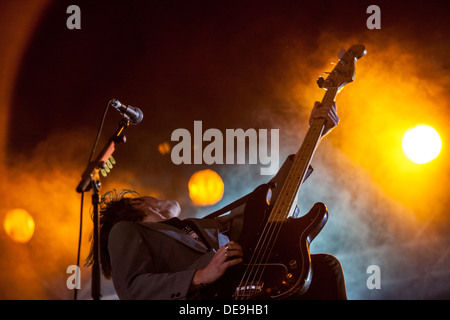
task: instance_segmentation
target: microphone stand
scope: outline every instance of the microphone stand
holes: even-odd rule
[[[93,300],[100,300],[101,294],[101,269],[99,255],[100,251],[99,242],[99,210],[101,185],[99,172],[106,176],[102,170],[108,168],[107,164],[112,155],[115,150],[115,145],[118,143],[125,143],[126,139],[124,132],[131,122],[125,117],[119,122],[119,126],[116,131],[110,138],[95,160],[89,163],[83,174],[80,182],[76,189],[79,194],[92,189],[93,222],[93,256],[91,293]]]

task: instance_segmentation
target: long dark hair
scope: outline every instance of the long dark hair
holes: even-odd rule
[[[145,212],[133,206],[132,199],[140,196],[137,192],[130,190],[122,190],[118,191],[114,189],[104,194],[101,200],[99,212],[99,232],[100,260],[102,272],[105,278],[110,279],[112,275],[112,272],[108,247],[108,239],[110,231],[114,225],[116,223],[120,221],[133,221],[138,222],[142,221],[145,216]],[[86,260],[86,265],[89,266],[93,264],[93,255],[92,238],[91,241],[91,247],[89,255]],[[125,197],[128,195],[134,195],[134,197]]]

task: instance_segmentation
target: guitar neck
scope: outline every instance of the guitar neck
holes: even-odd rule
[[[278,221],[285,221],[288,217],[295,206],[295,202],[302,182],[303,181],[314,154],[320,141],[325,125],[326,120],[321,118],[313,120],[300,148],[296,154],[291,168],[276,202],[269,217],[269,221],[273,222]],[[334,101],[338,91],[338,88],[331,88],[326,91],[322,103]]]

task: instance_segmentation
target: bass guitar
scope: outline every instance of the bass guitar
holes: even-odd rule
[[[313,121],[300,148],[294,157],[292,165],[282,186],[274,186],[269,183],[261,185],[251,193],[245,205],[243,230],[238,242],[242,246],[244,253],[244,262],[229,269],[223,278],[209,288],[207,295],[214,299],[284,299],[294,295],[301,295],[307,291],[310,285],[312,276],[312,268],[309,247],[311,242],[326,224],[328,217],[327,207],[322,203],[316,203],[306,215],[298,218],[292,217],[300,187],[306,176],[313,156],[316,150],[325,126],[325,119],[320,118]],[[355,62],[366,54],[365,46],[358,44],[347,50],[342,50],[338,55],[339,61],[326,79],[320,76],[317,82],[320,88],[327,90],[321,102],[333,102],[337,94],[343,86],[354,80],[355,68]],[[272,189],[281,187],[276,199],[269,201]]]

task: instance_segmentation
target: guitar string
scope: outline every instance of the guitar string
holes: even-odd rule
[[[328,89],[322,101],[322,103],[325,102],[332,102],[336,96],[336,95],[338,92],[339,88],[337,87],[333,87],[332,90]],[[320,138],[320,136],[322,133],[324,127],[325,121],[324,119],[322,124],[321,122],[318,126],[320,127],[318,135],[318,138]],[[294,202],[297,195],[299,189],[295,193],[295,197],[289,201],[290,205],[289,204],[289,208],[291,208],[293,202]],[[267,252],[267,248],[271,248],[269,253],[266,258],[266,263],[270,257],[271,251],[273,249],[273,245],[272,247],[269,247],[265,246],[266,250],[264,251]],[[279,223],[279,224],[280,226],[276,235],[274,245],[277,239],[282,226],[282,222]],[[283,210],[279,210],[278,215],[280,216],[277,218],[283,218],[283,213],[282,215]],[[312,158],[312,154],[311,152],[310,158],[308,162],[305,167],[307,167],[310,162]],[[300,183],[297,188],[300,188],[303,178],[300,179],[296,182],[300,181]],[[314,151],[315,150],[317,146],[317,142],[319,142],[319,140],[317,138],[317,141],[314,147]],[[258,281],[260,282],[260,281],[263,274],[262,272]],[[285,217],[284,217],[285,219],[288,215],[290,211],[291,210],[289,210]],[[265,268],[265,264],[263,264],[263,271]],[[295,181],[291,183],[295,183],[296,181],[296,179],[292,179]],[[340,75],[338,75],[337,78],[338,80]],[[266,222],[266,227],[267,225],[267,224],[270,221]],[[291,172],[290,172],[288,176],[291,175]],[[302,176],[305,174],[303,173],[301,176]],[[305,168],[302,170],[305,171]],[[278,223],[275,223],[276,226]],[[272,214],[271,212],[270,217]],[[316,121],[315,121],[316,123],[318,122]],[[287,211],[285,210],[284,210],[285,212]],[[278,204],[278,199],[277,202]],[[259,270],[259,265],[258,268]]]
[[[244,292],[243,297],[249,296],[248,291],[253,289],[253,286],[249,286],[248,283],[254,283],[256,288],[260,281],[265,269],[265,264],[253,264],[252,260],[258,260],[262,254],[261,261],[265,257],[266,261],[263,263],[266,263],[270,256],[273,245],[270,245],[271,241],[274,244],[281,230],[282,222],[271,222],[266,224],[262,234],[267,234],[259,239],[264,239],[262,245],[258,243],[246,271],[249,271],[255,275],[251,281],[249,276],[244,286],[242,286],[242,280],[238,288],[244,288]],[[284,210],[277,211],[276,204],[272,211],[275,212],[275,221],[282,221],[288,216],[290,211]],[[295,189],[299,188],[301,184],[299,183],[303,178],[301,179],[289,179],[284,185],[285,189],[292,189],[294,187]],[[288,203],[287,208],[291,208],[298,191],[296,191],[293,199],[285,199],[285,202],[280,202],[282,207],[286,201]],[[289,176],[298,176],[299,172],[294,172],[298,174],[290,172]],[[299,160],[300,151],[296,156],[296,161],[303,161],[303,159]],[[259,280],[255,283],[256,276],[260,274]],[[281,192],[282,197],[285,197],[283,190]],[[265,231],[267,226],[269,226],[269,231]],[[300,176],[304,176],[304,172],[301,172]],[[271,240],[275,234],[275,241]],[[307,137],[305,141],[312,139]],[[293,167],[299,167],[295,163]],[[242,279],[245,279],[245,272],[244,275]],[[269,253],[266,251],[270,248]],[[318,127],[322,127],[321,123]],[[269,241],[269,245],[265,243]],[[258,253],[255,258],[256,251]],[[251,270],[247,269],[251,266]],[[270,237],[266,238],[268,234]],[[275,229],[271,231],[270,229]],[[256,271],[254,270],[256,266]],[[318,136],[320,136],[319,132]]]
[[[324,119],[318,119],[313,122],[311,129],[308,133],[304,140],[306,148],[301,147],[295,159],[294,170],[288,175],[292,177],[287,183],[288,188],[288,193],[281,196],[288,199],[281,199],[281,207],[285,209],[275,212],[277,216],[275,220],[281,222],[275,222],[274,232],[268,241],[273,244],[262,247],[266,249],[261,257],[265,257],[265,261],[262,262],[262,269],[258,281],[255,283],[260,283],[265,270],[266,264],[271,256],[271,254],[283,226],[283,222],[288,216],[300,189],[303,180],[308,166],[310,163],[319,141],[319,139],[324,127],[325,121]],[[327,96],[333,92],[334,91],[329,91]],[[286,196],[289,192],[291,196]],[[313,146],[312,151],[311,151],[311,145]],[[272,239],[274,235],[274,241]]]
[[[272,221],[280,220],[280,215],[282,218],[283,214],[281,210],[277,213],[279,207],[281,206],[280,203],[284,204],[281,200],[276,202],[268,221],[266,223],[258,242],[256,245],[251,258],[244,274],[238,288],[244,288],[242,296],[244,297],[249,295],[248,291],[253,287],[248,284],[255,283],[255,278],[260,272],[261,264],[257,263],[258,260],[263,260],[264,256],[267,252],[265,249],[269,247],[273,236],[277,234],[276,230],[278,223]],[[292,178],[293,174],[291,172],[288,176],[288,181],[285,182],[280,193],[281,197],[285,196],[284,193],[288,194],[290,189],[292,189],[291,182],[295,183]],[[293,166],[294,168],[298,165],[294,164]],[[296,156],[297,162],[299,158]],[[247,272],[249,274],[247,277]],[[242,283],[246,280],[244,284]]]
[[[246,288],[253,288],[247,284],[254,282],[255,277],[257,276],[261,266],[255,262],[259,260],[263,260],[264,257],[260,257],[266,253],[264,249],[270,246],[266,243],[268,242],[270,243],[273,236],[276,232],[277,223],[271,221],[279,220],[277,211],[280,206],[281,199],[280,201],[277,201],[270,215],[269,219],[266,223],[258,242],[256,245],[246,270],[242,278],[242,280],[238,288],[244,288],[243,295],[244,297],[249,295]],[[288,174],[288,181],[285,182],[280,193],[281,197],[289,193],[290,185],[292,174]],[[242,284],[246,278],[245,285]],[[246,277],[248,272],[250,276]],[[294,163],[293,167],[297,166]],[[275,231],[271,230],[275,228]],[[253,274],[253,280],[251,278]]]
[[[272,250],[282,226],[281,221],[289,215],[290,210],[283,210],[283,208],[290,208],[295,199],[284,199],[284,203],[282,198],[286,198],[286,195],[294,188],[299,188],[299,181],[303,179],[295,179],[294,176],[304,176],[304,172],[294,172],[294,170],[288,174],[288,181],[285,182],[280,193],[281,199],[277,202],[272,210],[271,217],[266,224],[259,241],[255,248],[254,252],[246,271],[250,273],[244,285],[241,284],[244,279],[246,274],[245,273],[238,288],[244,288],[243,297],[250,296],[249,292],[253,287],[247,284],[255,283],[255,287],[260,281],[265,269],[265,265],[261,263],[256,263],[256,261],[261,260],[261,261],[269,259],[270,255],[267,251],[270,247]],[[299,167],[298,162],[304,160],[299,157],[300,151],[296,156],[293,166],[294,169]],[[311,140],[311,138],[306,137],[305,142]],[[255,281],[255,280],[259,273],[259,281]],[[288,207],[283,205],[288,202]],[[251,275],[253,275],[253,279],[251,279]],[[280,206],[282,208],[278,210]]]
[[[288,182],[289,186],[288,189],[295,192],[291,192],[291,196],[284,200],[289,204],[285,206],[285,210],[280,210],[276,213],[278,216],[276,220],[281,222],[275,224],[275,238],[272,246],[265,246],[265,251],[262,256],[267,260],[262,263],[262,271],[260,272],[260,276],[257,283],[261,281],[265,268],[283,226],[283,222],[288,216],[300,189],[303,180],[307,169],[311,161],[318,144],[319,140],[324,128],[325,123],[325,119],[316,119],[313,123],[304,140],[306,144],[306,151],[302,146],[296,156],[295,161],[301,164],[303,161],[303,165],[294,164],[297,171],[292,176],[290,171],[289,176],[295,177]],[[332,90],[327,91],[322,102],[326,102],[333,101],[338,89],[333,88]],[[312,151],[308,152],[310,148],[309,144],[313,145]],[[285,204],[282,202],[281,207]]]
[[[301,186],[301,182],[307,170],[305,170],[308,166],[311,160],[312,156],[308,157],[306,155],[298,153],[299,163],[303,162],[306,157],[307,161],[305,165],[298,167],[297,171],[293,173],[294,178],[289,184],[291,185],[287,188],[291,190],[291,197],[289,197],[280,205],[286,208],[283,210],[279,210],[277,219],[276,220],[280,222],[275,222],[274,232],[268,242],[273,244],[265,247],[262,257],[266,259],[261,263],[262,269],[259,274],[259,278],[257,282],[260,282],[265,270],[265,268],[270,257],[273,249],[281,231],[284,222],[288,216],[293,205],[296,197],[299,191]],[[320,137],[320,133],[322,129],[323,124],[319,122],[315,124],[309,138],[304,140],[307,141],[314,139],[314,135]],[[315,142],[314,150],[317,145]],[[284,204],[287,202],[287,205]]]
[[[265,268],[277,239],[282,228],[283,221],[288,217],[290,210],[276,210],[278,199],[266,223],[262,232],[263,236],[260,237],[258,242],[256,245],[251,258],[238,287],[239,291],[237,293],[235,298],[241,297],[244,298],[249,296],[253,288],[250,284],[254,283],[255,292],[258,292],[258,284],[260,284]],[[280,206],[282,207],[287,200],[288,204],[287,208],[291,208],[300,188],[304,175],[306,171],[305,169],[312,159],[307,159],[309,160],[301,171],[299,176],[300,179],[291,179],[284,184],[280,195],[286,197],[282,193],[286,186],[288,191],[294,187],[297,192],[294,193],[294,197],[288,197]],[[335,87],[331,89],[328,89],[322,102],[328,102],[333,101],[337,93],[338,88]],[[271,217],[274,210],[279,212],[275,212],[275,222],[271,222],[272,218]],[[324,122],[319,124],[320,129],[319,138],[323,128]],[[299,151],[294,161],[296,161],[300,153]],[[251,273],[250,274],[244,282],[247,273]],[[254,281],[259,273],[258,281]],[[252,274],[254,273],[253,280],[250,280]],[[243,293],[239,293],[243,287],[244,289]],[[261,259],[261,263],[255,263],[260,259]],[[291,172],[289,172],[288,177],[291,176]],[[304,137],[306,142],[308,137]],[[297,161],[304,161],[302,159]],[[316,149],[317,143],[314,149]],[[261,239],[263,240],[261,245]]]
[[[244,288],[253,288],[247,284],[252,283],[256,284],[261,283],[260,281],[265,269],[265,265],[261,264],[266,260],[266,262],[271,255],[267,253],[268,248],[272,248],[275,242],[281,226],[280,222],[283,216],[287,216],[289,212],[285,208],[284,203],[287,202],[291,203],[293,201],[286,198],[283,203],[283,197],[286,197],[286,194],[289,194],[289,190],[293,188],[292,184],[296,185],[296,179],[292,179],[292,176],[296,176],[294,171],[285,183],[280,194],[281,196],[280,201],[281,205],[275,205],[272,211],[271,217],[266,225],[269,230],[264,230],[263,235],[260,239],[263,239],[262,244],[258,244],[255,249],[256,259],[261,261],[261,263],[252,264],[251,274],[248,278]],[[247,292],[245,292],[244,297],[251,295]],[[259,281],[255,281],[259,274]],[[286,206],[290,208],[290,205]]]
[[[260,252],[259,248],[262,248],[266,239],[266,236],[260,236],[255,248],[244,273],[239,284],[238,288],[244,288],[244,292],[240,295],[244,298],[248,295],[248,291],[246,288],[250,287],[248,285],[250,281],[251,274],[254,273],[255,263],[256,265],[255,259],[257,261],[259,257]],[[270,227],[270,224],[266,223],[263,230],[261,234],[264,235],[268,233],[267,228],[268,227]],[[245,282],[243,280],[247,279]],[[263,242],[261,245],[261,241]],[[247,273],[249,273],[248,277]],[[239,297],[239,295],[236,296]]]

